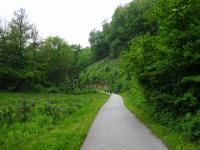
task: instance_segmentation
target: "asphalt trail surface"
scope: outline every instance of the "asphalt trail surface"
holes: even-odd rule
[[[145,126],[125,107],[122,97],[116,94],[112,94],[108,101],[105,104],[101,109],[91,127],[84,143],[82,146],[81,150],[168,150],[166,146]]]

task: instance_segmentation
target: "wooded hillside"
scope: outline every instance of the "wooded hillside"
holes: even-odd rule
[[[200,2],[197,0],[190,0],[186,1],[182,0],[136,0],[124,6],[118,7],[115,12],[110,23],[104,22],[103,25],[103,31],[91,31],[90,38],[93,60],[99,60],[107,57],[112,58],[116,58],[120,57],[121,65],[124,71],[124,75],[127,82],[124,82],[127,91],[126,84],[133,85],[128,88],[130,89],[134,87],[133,83],[137,80],[141,85],[144,90],[147,102],[152,106],[153,111],[153,115],[158,122],[165,125],[173,125],[176,130],[183,132],[192,140],[199,140],[200,136],[200,8]],[[111,80],[119,80],[118,76],[115,76],[107,82],[112,84]]]

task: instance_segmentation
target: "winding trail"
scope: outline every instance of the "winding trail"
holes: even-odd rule
[[[101,109],[96,118],[93,124],[83,145],[82,146],[81,150],[168,150],[164,144],[154,135],[152,134],[150,130],[139,121],[124,105],[122,97],[116,94],[112,94],[108,101],[106,103]]]

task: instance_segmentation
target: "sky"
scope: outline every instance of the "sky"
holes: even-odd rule
[[[94,29],[101,30],[102,23],[105,19],[110,21],[115,9],[120,5],[123,5],[133,0],[0,0],[0,17],[3,21],[5,18],[8,22],[13,16],[13,12],[21,8],[25,8],[29,18],[30,22],[36,25],[40,35],[43,39],[49,36],[59,36],[63,38],[70,44],[79,44],[83,47],[89,46],[88,40],[90,31]]]

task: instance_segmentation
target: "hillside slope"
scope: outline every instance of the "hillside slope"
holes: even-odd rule
[[[124,85],[123,82],[125,81],[124,74],[123,70],[121,69],[119,60],[116,59],[114,60],[105,59],[95,63],[84,70],[80,75],[81,80],[82,84],[81,85],[92,87],[96,87],[100,88],[116,90],[116,89],[120,90],[122,89]]]
[[[199,130],[197,128],[193,128],[198,122],[198,116],[186,116],[189,118],[181,117],[176,120],[173,117],[167,116],[170,113],[166,113],[162,118],[158,119],[153,103],[149,99],[146,94],[147,91],[135,77],[131,76],[126,73],[121,65],[121,61],[119,59],[117,60],[104,59],[104,60],[98,62],[90,66],[84,70],[81,74],[81,82],[86,86],[105,88],[114,90],[120,87],[120,95],[122,95],[124,99],[125,104],[128,108],[131,111],[145,124],[160,138],[161,138],[170,149],[177,150],[198,150],[200,145],[198,141],[191,141],[191,134],[195,133]],[[163,125],[163,121],[167,121],[169,122]]]

